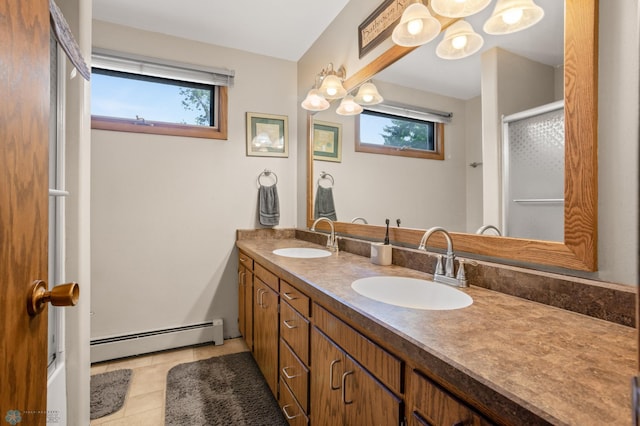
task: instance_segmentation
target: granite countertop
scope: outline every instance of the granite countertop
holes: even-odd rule
[[[373,300],[356,293],[350,286],[354,280],[369,276],[392,275],[430,279],[429,274],[397,266],[380,266],[372,264],[368,258],[344,252],[334,253],[329,257],[310,259],[285,258],[272,253],[273,249],[289,247],[321,247],[299,239],[258,239],[237,241],[238,247],[309,295],[312,299],[340,313],[362,329],[376,334],[395,355],[419,363],[425,362],[434,373],[471,396],[478,404],[487,406],[516,422],[532,414],[531,422],[564,425],[628,425],[631,421],[631,379],[636,373],[636,329],[473,286],[462,290],[473,298],[473,304],[467,308],[443,311],[432,311],[398,307]]]

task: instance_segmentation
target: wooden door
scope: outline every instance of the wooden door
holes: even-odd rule
[[[260,279],[255,276],[254,289],[254,356],[273,394],[277,399],[278,369],[278,348],[279,344],[278,339],[278,294]]]
[[[311,334],[311,347],[310,408],[311,423],[315,426],[331,426],[343,424],[343,411],[341,379],[345,371],[346,354],[323,335],[317,328],[313,327]]]
[[[47,0],[1,0],[0,5],[0,154],[0,323],[2,327],[0,334],[0,418],[9,423],[20,420],[19,424],[44,425],[46,420],[47,344],[47,310],[33,317],[28,315],[26,305],[28,289],[35,280],[48,280],[48,146],[49,88],[49,44],[50,30],[48,4]]]

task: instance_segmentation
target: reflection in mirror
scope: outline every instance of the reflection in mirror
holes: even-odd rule
[[[342,161],[331,163],[320,160],[314,161],[315,182],[321,170],[331,173],[336,179],[334,194],[338,220],[350,222],[353,218],[362,217],[370,224],[383,225],[386,218],[401,219],[402,226],[422,229],[437,225],[452,231],[474,233],[485,224],[500,228],[502,235],[536,239],[563,241],[563,205],[526,203],[507,209],[501,203],[502,187],[509,186],[504,182],[483,184],[483,167],[500,167],[483,161],[483,143],[496,145],[497,141],[483,141],[483,121],[500,123],[500,114],[510,114],[563,99],[563,3],[556,0],[538,1],[545,10],[544,20],[528,30],[506,36],[491,36],[483,33],[485,44],[480,52],[460,60],[446,60],[436,57],[436,41],[418,48],[375,76],[374,82],[387,103],[410,105],[416,109],[439,110],[453,113],[451,121],[444,125],[444,161],[388,156],[356,151],[361,138],[366,143],[372,138],[366,125],[368,117],[338,116],[334,107],[314,115],[314,120],[342,125]],[[535,210],[533,218],[542,218],[538,211],[553,210],[549,215],[551,223],[544,222],[523,232],[508,223],[505,212],[514,215],[522,210]],[[491,13],[492,7],[466,20],[479,30]],[[553,186],[560,185],[560,193],[536,195],[538,199],[562,199],[563,177],[562,172]],[[494,84],[496,74],[511,76],[511,81]],[[493,104],[499,104],[499,111],[482,111]],[[563,163],[562,157],[552,159],[554,164]],[[557,150],[539,155],[552,155]],[[526,151],[534,154],[536,149],[532,148]],[[523,194],[531,192],[525,187]],[[516,218],[516,224],[524,219]],[[486,203],[496,204],[489,208]]]
[[[597,18],[598,5],[596,0],[565,0],[564,67],[554,72],[556,98],[561,98],[564,93],[565,124],[564,239],[559,242],[521,238],[507,238],[488,234],[477,235],[476,231],[484,225],[495,225],[493,218],[500,217],[499,189],[501,172],[498,166],[500,133],[498,114],[509,114],[549,102],[545,101],[519,106],[514,110],[501,111],[495,103],[491,104],[485,96],[455,94],[439,95],[439,89],[463,89],[479,81],[495,90],[501,83],[515,91],[527,86],[494,77],[488,81],[485,76],[462,78],[448,84],[440,80],[432,87],[419,91],[406,87],[415,85],[410,74],[400,75],[402,84],[387,81],[385,67],[392,71],[394,62],[411,61],[420,50],[436,47],[428,44],[417,49],[393,46],[345,80],[348,91],[373,78],[385,99],[396,100],[390,95],[413,102],[401,102],[416,105],[419,99],[424,106],[452,112],[454,116],[466,120],[454,121],[446,128],[445,161],[424,160],[418,164],[436,164],[427,175],[424,167],[395,167],[395,174],[391,166],[396,157],[370,154],[367,168],[340,173],[338,167],[355,154],[348,145],[354,136],[349,124],[336,116],[318,115],[324,121],[339,121],[343,126],[343,163],[316,162],[309,154],[307,165],[307,223],[313,223],[313,193],[319,170],[326,170],[334,175],[337,214],[336,231],[375,240],[384,236],[383,218],[399,219],[402,226],[391,228],[391,240],[399,243],[415,245],[427,227],[437,224],[455,230],[452,234],[458,251],[519,262],[547,265],[579,270],[594,271],[597,267]],[[436,67],[421,62],[411,67],[418,74],[434,77],[452,74],[446,63]],[[489,50],[490,64],[495,67],[510,54],[506,48]],[[308,122],[309,152],[313,152],[313,117],[310,113]],[[432,213],[438,215],[448,205],[450,209],[444,215],[425,222],[424,217]],[[341,186],[356,180],[357,192],[351,193]],[[349,223],[355,216],[364,217],[370,225]],[[539,0],[538,4],[561,3],[553,0]],[[407,217],[399,217],[401,203],[408,206],[401,213]],[[436,190],[448,196],[438,198],[433,195]],[[353,208],[349,203],[351,198],[360,203]],[[486,56],[479,53],[464,59]],[[433,244],[441,246],[443,242],[436,239]],[[381,214],[381,210],[397,205]],[[484,112],[493,109],[491,116]]]

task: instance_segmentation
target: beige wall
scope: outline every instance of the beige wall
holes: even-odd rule
[[[623,0],[615,2],[600,2],[599,112],[598,116],[599,136],[599,271],[595,273],[584,273],[569,271],[563,273],[637,286],[638,255],[638,49],[638,6],[635,0]],[[357,40],[357,27],[379,4],[368,0],[351,0],[342,12],[298,63],[298,104],[313,84],[313,76],[329,62],[339,65],[345,64],[348,77],[391,45],[389,40],[361,59],[358,59]],[[299,107],[298,132],[299,142],[304,148],[306,136],[305,112]],[[298,191],[298,225],[304,227],[304,192],[300,184]],[[298,159],[299,182],[304,183],[305,163],[302,157]],[[486,169],[489,165],[485,163],[482,168]],[[497,181],[494,175],[491,180]]]
[[[236,70],[235,85],[229,89],[229,137],[225,141],[92,130],[91,184],[92,198],[92,338],[191,324],[218,318],[224,319],[224,337],[237,336],[237,260],[234,246],[236,229],[260,227],[257,221],[257,177],[266,167],[277,174],[281,216],[279,227],[293,227],[296,223],[296,159],[298,155],[296,125],[296,63],[95,21],[93,25],[93,46],[202,65]],[[246,157],[245,114],[249,111],[289,116],[289,158]]]

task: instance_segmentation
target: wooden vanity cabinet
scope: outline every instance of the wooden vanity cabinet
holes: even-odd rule
[[[254,263],[253,259],[243,252],[239,251],[238,276],[238,321],[239,331],[251,351],[253,351],[253,268]]]
[[[254,266],[253,319],[253,344],[254,348],[253,355],[267,382],[274,396],[278,398],[278,355],[279,347],[278,340],[279,306],[279,281],[277,277],[256,262]]]
[[[402,418],[402,409],[401,400],[369,373],[356,361],[329,339],[324,333],[313,327],[311,334],[311,421],[313,426],[356,425],[399,425]]]
[[[438,385],[418,370],[412,370],[407,375],[407,390],[406,394],[408,426],[489,426],[494,424],[477,413],[473,409]]]

